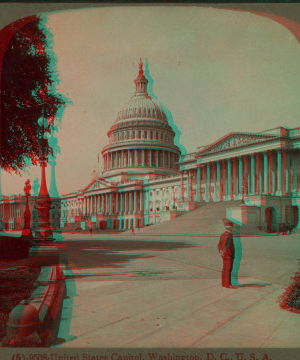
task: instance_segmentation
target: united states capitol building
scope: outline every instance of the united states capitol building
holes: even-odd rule
[[[138,228],[173,219],[206,203],[225,201],[242,200],[249,209],[248,214],[260,227],[278,231],[279,224],[288,221],[298,221],[300,202],[300,128],[290,129],[280,127],[258,133],[230,133],[209,145],[197,148],[195,152],[182,155],[180,149],[174,142],[175,133],[168,121],[168,110],[154,97],[149,96],[147,89],[148,81],[144,74],[143,64],[140,63],[139,73],[134,82],[137,89],[130,100],[118,113],[115,122],[108,131],[108,145],[103,148],[102,153],[104,165],[103,175],[80,191],[61,197],[61,215],[60,220],[62,228],[77,222],[83,229],[87,226],[97,230]]]
[[[290,129],[283,126],[257,133],[235,132],[226,135],[211,144],[197,148],[195,152],[183,155],[174,142],[175,133],[168,120],[170,113],[155,97],[148,94],[148,80],[145,75],[141,62],[139,72],[134,82],[137,89],[130,100],[118,113],[115,121],[108,131],[108,145],[103,148],[102,153],[104,167],[103,174],[83,189],[60,197],[60,207],[57,203],[58,194],[54,195],[57,208],[51,215],[55,220],[56,226],[66,230],[72,228],[103,230],[109,229],[122,230],[142,227],[173,219],[210,202],[228,202],[228,207],[233,207],[242,200],[245,223],[251,222],[263,229],[278,232],[282,223],[294,223],[295,227],[299,222],[300,194],[300,128]],[[2,222],[8,230],[22,228],[22,217],[25,207],[24,197],[3,197],[0,204]],[[38,216],[34,214],[33,221]]]

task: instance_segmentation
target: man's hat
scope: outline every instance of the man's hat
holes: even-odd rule
[[[222,219],[225,227],[231,227],[235,224],[233,222],[226,218],[224,218]]]

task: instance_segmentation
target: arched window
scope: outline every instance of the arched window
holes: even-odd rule
[[[156,132],[156,140],[158,140],[158,132]]]
[[[135,139],[135,131],[133,131],[133,139]]]
[[[139,130],[138,133],[138,137],[140,140],[141,136],[141,130]]]
[[[144,131],[144,139],[147,139],[147,131]]]
[[[153,139],[153,131],[151,131],[150,134],[150,139]]]
[[[129,139],[130,138],[129,131],[127,131],[127,134],[126,139]]]
[[[161,135],[161,139],[162,141],[164,137],[164,133],[162,131]]]
[[[123,131],[122,136],[122,140],[124,140],[125,135]]]

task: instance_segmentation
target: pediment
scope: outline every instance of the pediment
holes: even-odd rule
[[[209,146],[204,148],[204,149],[199,151],[197,155],[204,155],[240,147],[263,142],[274,139],[279,136],[273,135],[258,134],[240,133],[230,133],[213,143]]]
[[[100,178],[95,180],[87,186],[84,190],[86,191],[90,191],[98,189],[106,189],[111,187],[115,187],[117,184],[117,183],[109,181],[104,178]]]

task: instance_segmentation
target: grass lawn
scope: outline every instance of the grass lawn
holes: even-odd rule
[[[6,329],[10,313],[14,307],[18,305],[20,301],[28,299],[34,289],[34,285],[40,273],[40,268],[29,269],[29,257],[24,259],[16,260],[0,260],[0,292],[1,296],[0,317],[0,342],[6,335]]]

